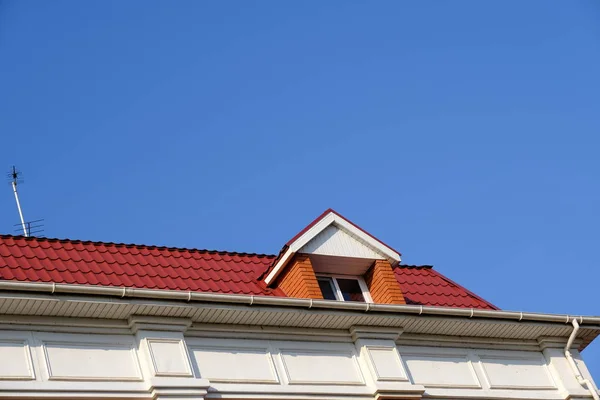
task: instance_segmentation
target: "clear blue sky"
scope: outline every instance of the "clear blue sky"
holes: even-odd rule
[[[599,315],[600,169],[600,4],[595,1],[441,1],[437,2],[297,1],[102,1],[1,1],[0,8],[0,168],[16,164],[24,173],[22,199],[26,220],[45,218],[46,236],[269,253],[277,252],[290,237],[330,206],[402,252],[406,263],[429,264],[506,310]],[[0,232],[10,233],[19,219],[8,183],[0,196]],[[600,339],[583,353],[594,376],[600,380]]]

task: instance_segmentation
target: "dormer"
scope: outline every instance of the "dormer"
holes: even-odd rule
[[[265,282],[268,286],[281,288],[289,297],[296,297],[345,301],[356,301],[393,304],[405,304],[404,297],[392,269],[401,262],[401,254],[385,244],[333,210],[329,209],[301,231],[285,245],[273,267],[266,273]]]

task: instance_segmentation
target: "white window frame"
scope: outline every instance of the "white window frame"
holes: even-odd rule
[[[358,281],[359,286],[361,290],[366,303],[373,303],[372,299],[365,281],[361,276],[348,275],[334,274],[321,274],[317,273],[316,275],[317,279],[322,278],[330,278],[333,285],[334,292],[337,301],[345,301],[342,293],[337,282],[337,279],[350,279]]]

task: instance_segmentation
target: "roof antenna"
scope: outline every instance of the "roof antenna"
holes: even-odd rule
[[[8,174],[9,179],[10,178],[15,198],[20,218],[24,236],[27,237],[29,236],[25,221],[23,215],[18,195],[17,186],[18,184],[24,182],[20,178],[21,172],[17,170],[13,165],[11,170]]]

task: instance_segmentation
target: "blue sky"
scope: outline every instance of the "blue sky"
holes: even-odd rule
[[[55,237],[272,253],[316,216],[330,206],[402,252],[405,263],[430,265],[504,309],[559,313],[600,315],[598,246],[600,219],[600,136],[600,5],[593,0],[561,2],[535,1],[460,2],[340,1],[319,2],[243,1],[90,1],[5,1],[0,2],[0,166],[7,169],[14,163],[24,172],[25,184],[20,188],[26,220],[45,218],[45,235]],[[9,184],[0,195],[0,232],[10,233],[18,219]],[[600,379],[600,339],[583,353],[594,376]]]

